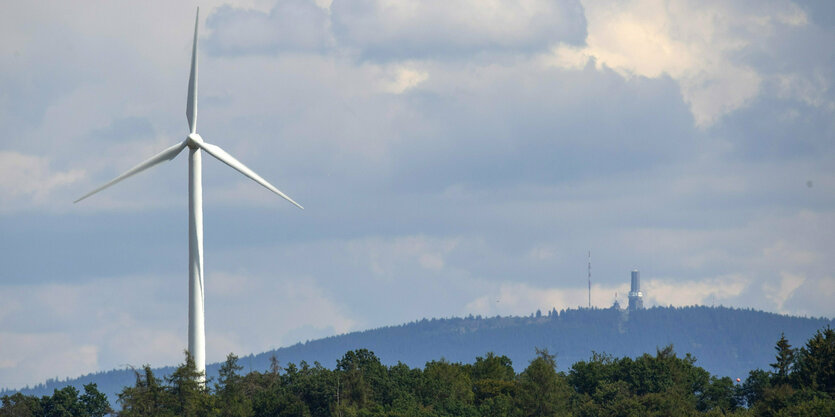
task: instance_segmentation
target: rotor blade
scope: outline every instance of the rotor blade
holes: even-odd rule
[[[191,66],[188,89],[187,106],[186,113],[190,131],[190,133],[196,133],[197,109],[197,98],[198,76],[197,51],[198,41],[199,6],[198,8],[195,23],[193,46]]]
[[[231,155],[219,147],[217,146],[203,142],[199,144],[202,149],[222,162],[233,168],[275,193],[282,197],[301,209],[303,209],[303,207],[279,190],[243,164]]]
[[[186,147],[186,143],[182,142],[168,148],[117,177],[105,184],[74,201],[76,203],[120,181],[154,166],[162,162],[170,160],[174,158]]]

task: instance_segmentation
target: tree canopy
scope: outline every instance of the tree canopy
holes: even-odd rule
[[[119,412],[111,411],[106,398],[94,384],[85,385],[83,394],[70,385],[40,398],[18,393],[1,397],[0,416],[102,416],[110,412],[120,416],[340,416],[510,416],[514,417],[565,416],[828,416],[835,415],[835,332],[829,327],[820,330],[802,346],[794,349],[784,335],[775,343],[775,361],[769,370],[752,370],[745,381],[736,382],[727,377],[716,377],[697,365],[690,353],[680,357],[671,346],[659,347],[654,354],[618,358],[594,351],[587,360],[575,361],[566,373],[557,371],[557,357],[546,350],[536,350],[537,354],[518,375],[509,357],[490,352],[468,364],[441,359],[430,361],[422,368],[413,368],[401,363],[386,367],[374,353],[365,349],[347,351],[331,370],[318,363],[281,364],[275,357],[268,371],[243,374],[236,355],[229,354],[216,379],[204,382],[190,355],[167,377],[159,379],[148,365],[135,372],[135,384],[124,388],[118,396]]]

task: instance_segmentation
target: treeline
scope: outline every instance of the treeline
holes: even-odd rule
[[[509,358],[490,353],[468,364],[452,363],[442,359],[428,362],[422,369],[400,364],[386,367],[370,350],[362,349],[346,352],[333,369],[305,362],[283,366],[274,358],[269,371],[244,374],[236,356],[230,354],[222,365],[218,377],[204,384],[190,356],[170,375],[160,380],[148,365],[135,374],[135,385],[124,388],[118,396],[119,416],[486,416],[831,416],[835,415],[835,331],[828,327],[819,331],[800,348],[793,348],[784,336],[777,341],[775,359],[770,371],[754,370],[740,384],[728,377],[718,377],[695,365],[695,358],[689,354],[679,358],[671,346],[634,358],[618,358],[594,352],[588,360],[575,362],[566,372],[557,372],[556,357],[545,350],[537,350],[537,355],[520,373],[516,373]],[[2,397],[0,416],[101,416],[110,411],[105,397],[90,383],[82,394],[71,386],[40,398],[18,394]]]
[[[391,366],[401,362],[411,367],[423,367],[427,362],[443,357],[452,362],[471,363],[475,357],[491,351],[504,355],[512,360],[516,373],[521,372],[536,356],[533,347],[546,348],[558,357],[558,371],[569,372],[571,364],[588,359],[589,351],[606,352],[616,357],[637,357],[646,352],[654,352],[658,346],[674,345],[678,352],[689,352],[700,360],[696,363],[713,375],[745,378],[752,369],[765,368],[773,361],[773,345],[783,330],[789,340],[806,341],[819,329],[835,325],[832,319],[795,317],[745,309],[694,306],[690,307],[657,307],[628,313],[617,309],[583,309],[553,310],[521,317],[480,317],[423,319],[406,324],[344,334],[284,347],[273,351],[240,357],[240,362],[247,371],[268,371],[271,356],[277,356],[283,363],[318,362],[332,367],[346,352],[362,348],[372,350],[384,365]],[[81,392],[88,383],[96,383],[99,390],[107,395],[115,409],[120,407],[116,400],[123,387],[135,383],[134,372],[128,368],[86,375],[68,380],[52,380],[36,386],[0,392],[0,397],[18,392],[41,397],[71,384]],[[221,363],[207,364],[207,376],[216,381]],[[153,372],[160,378],[171,375],[175,367],[153,368]]]

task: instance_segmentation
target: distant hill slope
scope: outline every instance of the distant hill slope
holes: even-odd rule
[[[588,359],[592,351],[603,352],[619,357],[655,353],[656,348],[672,344],[678,354],[692,353],[697,359],[696,364],[716,375],[745,378],[751,369],[767,369],[774,358],[774,346],[782,332],[794,346],[802,345],[817,330],[833,324],[833,319],[794,317],[744,309],[700,307],[657,307],[629,313],[613,309],[589,309],[569,310],[525,317],[512,317],[425,319],[411,323],[329,337],[240,358],[245,370],[267,370],[271,356],[275,355],[281,364],[319,361],[324,367],[333,368],[337,359],[350,350],[364,348],[374,351],[384,364],[392,365],[400,361],[412,367],[423,367],[427,361],[443,358],[455,362],[470,362],[490,351],[510,357],[518,373],[535,357],[535,348],[546,348],[557,356],[559,370],[566,370],[575,362]],[[43,395],[67,385],[81,386],[94,381],[114,404],[122,387],[134,384],[135,378],[132,370],[112,370],[63,381],[50,380],[33,388],[19,390],[25,394]],[[216,375],[220,364],[210,364],[207,369],[210,377]],[[167,374],[173,370],[169,367],[156,370],[159,376]]]

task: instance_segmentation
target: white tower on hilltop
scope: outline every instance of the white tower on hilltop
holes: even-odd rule
[[[640,289],[640,282],[639,271],[636,269],[631,272],[631,289],[628,295],[628,310],[631,311],[643,309],[643,294]]]

